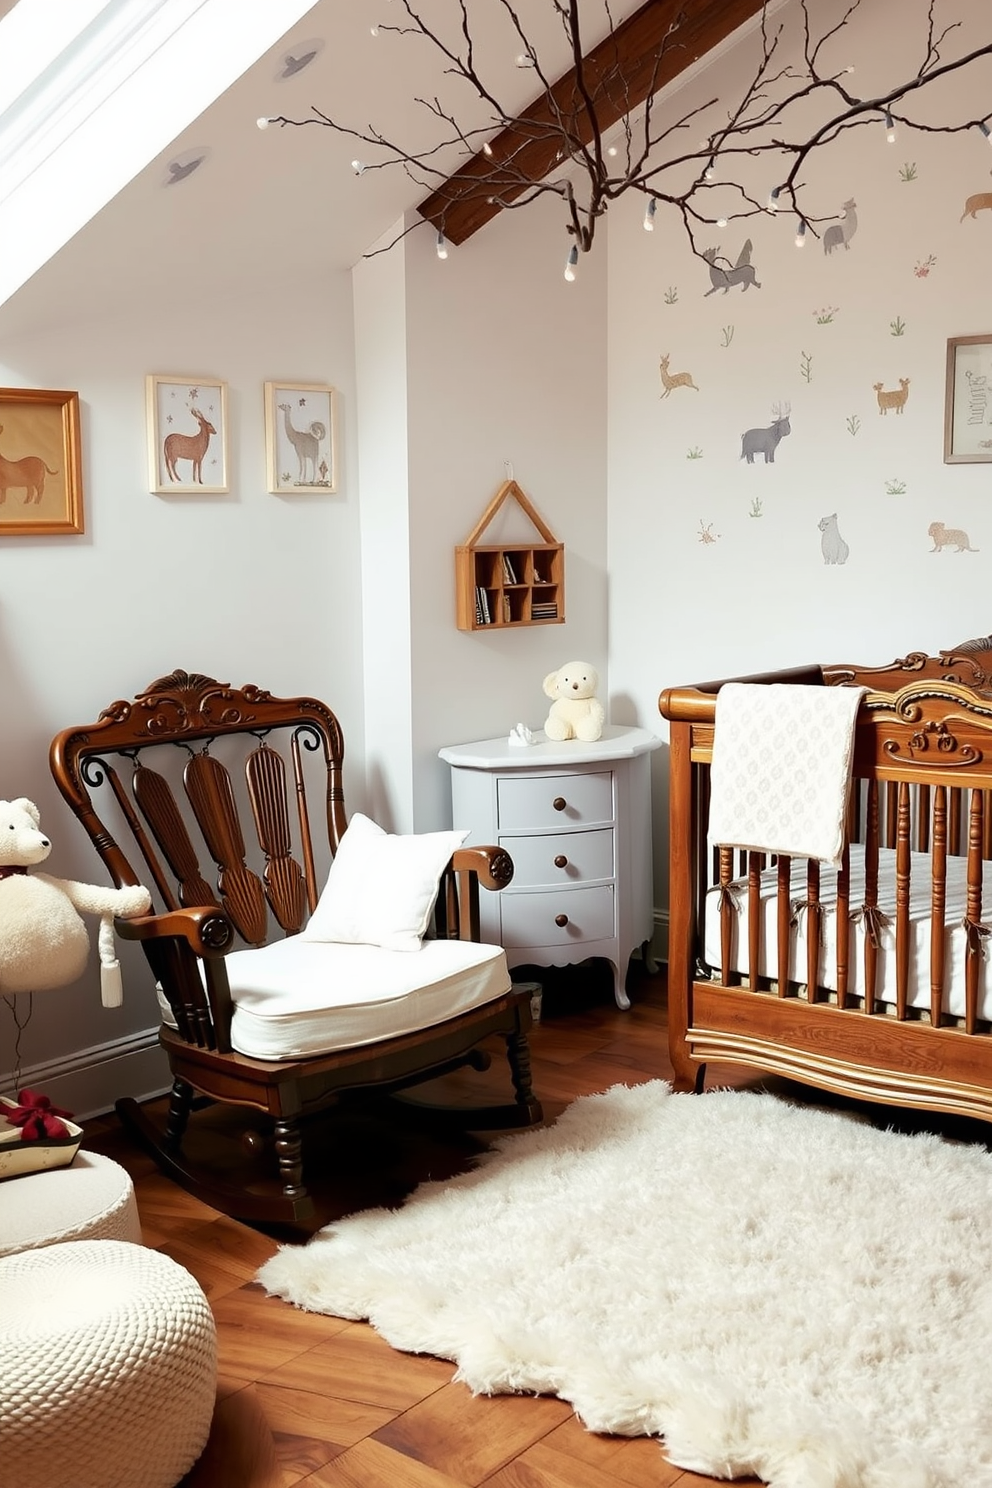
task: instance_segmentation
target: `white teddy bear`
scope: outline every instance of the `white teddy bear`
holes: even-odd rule
[[[572,660],[545,678],[543,688],[546,695],[554,699],[544,726],[545,735],[549,740],[562,741],[574,738],[584,742],[593,742],[600,739],[605,719],[605,710],[595,696],[599,675],[589,663]]]
[[[0,799],[0,994],[48,990],[77,980],[85,969],[90,947],[89,935],[79,911],[101,915],[100,940],[102,999],[106,1006],[121,1005],[120,972],[113,944],[113,916],[131,917],[146,912],[151,902],[149,891],[139,884],[118,889],[101,887],[27,871],[30,867],[45,860],[51,851],[51,841],[40,831],[40,812],[33,802],[23,797],[8,801]]]

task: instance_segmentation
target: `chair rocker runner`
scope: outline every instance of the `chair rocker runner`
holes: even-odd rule
[[[95,723],[66,729],[52,742],[50,764],[59,790],[92,839],[116,886],[149,882],[155,913],[115,923],[120,938],[139,941],[158,985],[164,1020],[159,1034],[174,1080],[165,1128],[160,1131],[133,1099],[119,1101],[118,1114],[170,1177],[214,1207],[241,1219],[292,1223],[310,1218],[314,1208],[303,1182],[301,1121],[352,1094],[392,1094],[463,1066],[486,1068],[490,1058],[479,1044],[496,1033],[505,1040],[515,1099],[505,1104],[451,1109],[466,1130],[499,1129],[531,1125],[543,1117],[531,1087],[527,1034],[531,1020],[529,990],[512,987],[502,949],[479,942],[479,891],[504,888],[514,871],[508,855],[496,847],[455,848],[435,833],[445,861],[433,913],[433,932],[404,952],[347,936],[319,940],[319,875],[336,855],[347,826],[342,782],[343,736],[334,713],[314,698],[277,698],[250,683],[238,690],[204,675],[177,671],[153,682],[131,702],[114,701]],[[271,1118],[281,1192],[223,1183],[195,1168],[183,1151],[183,1137],[196,1097],[258,1109]],[[389,857],[368,861],[405,863],[429,838],[389,838],[358,817]],[[361,904],[388,921],[391,876],[380,871]],[[436,877],[429,876],[421,895],[425,926]],[[311,832],[311,805],[326,821],[326,835]],[[217,871],[201,869],[203,846]]]

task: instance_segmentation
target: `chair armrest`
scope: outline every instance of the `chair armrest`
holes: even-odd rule
[[[496,846],[484,845],[457,849],[453,855],[451,868],[456,874],[462,872],[475,873],[483,887],[493,891],[504,889],[511,882],[513,875],[513,864],[508,852]]]
[[[148,941],[174,938],[184,940],[197,955],[203,958],[221,957],[233,947],[235,936],[233,925],[225,913],[216,906],[199,906],[174,910],[159,914],[115,919],[115,930],[122,940]]]

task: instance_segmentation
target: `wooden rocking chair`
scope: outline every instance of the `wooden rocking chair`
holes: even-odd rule
[[[465,1065],[486,1069],[490,1058],[478,1045],[493,1033],[505,1038],[515,1098],[508,1103],[457,1111],[465,1130],[522,1127],[542,1120],[532,1089],[527,1034],[531,1020],[528,990],[512,988],[501,949],[479,944],[479,887],[499,891],[513,876],[510,858],[496,847],[459,848],[442,873],[431,932],[413,952],[311,940],[299,934],[319,902],[320,863],[325,873],[346,829],[342,781],[343,735],[333,712],[315,699],[280,699],[251,684],[237,689],[202,675],[177,671],[150,684],[133,702],[114,701],[95,723],[65,730],[52,742],[50,764],[60,791],[92,839],[116,886],[148,882],[156,913],[115,923],[120,938],[140,941],[161,993],[164,1021],[160,1033],[174,1080],[165,1128],[160,1132],[133,1099],[117,1102],[121,1119],[175,1181],[222,1212],[248,1220],[293,1223],[311,1218],[314,1208],[303,1182],[301,1120],[356,1092],[393,1093]],[[281,1190],[265,1192],[205,1178],[183,1155],[183,1137],[196,1095],[260,1110],[271,1117]],[[311,807],[326,820],[326,847],[310,833]],[[200,843],[219,871],[201,869]],[[131,844],[129,858],[114,835]]]

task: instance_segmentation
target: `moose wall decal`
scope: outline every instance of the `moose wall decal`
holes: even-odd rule
[[[749,464],[754,463],[755,454],[763,454],[765,463],[773,463],[777,446],[782,438],[792,432],[789,418],[791,403],[773,405],[773,421],[770,426],[749,429],[743,433],[741,456]]]

